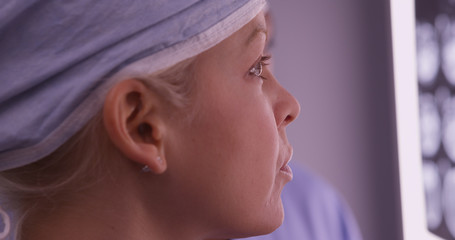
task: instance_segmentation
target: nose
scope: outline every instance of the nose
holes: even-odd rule
[[[295,97],[283,87],[279,84],[279,93],[277,96],[277,100],[274,107],[275,117],[278,128],[282,127],[286,127],[288,125],[297,118],[300,112],[300,105]]]

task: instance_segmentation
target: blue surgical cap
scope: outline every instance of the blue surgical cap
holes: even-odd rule
[[[53,152],[86,124],[102,107],[106,93],[116,80],[120,80],[122,70],[126,66],[136,71],[152,73],[198,54],[212,47],[239,29],[255,17],[265,5],[265,0],[95,0],[3,0],[0,9],[0,171],[22,166],[36,161]],[[147,68],[134,69],[138,62],[146,63]]]

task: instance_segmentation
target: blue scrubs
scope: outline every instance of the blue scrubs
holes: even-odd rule
[[[350,210],[335,190],[324,181],[312,173],[304,169],[297,165],[292,165],[294,179],[284,187],[282,198],[285,211],[285,218],[283,224],[277,230],[270,234],[262,236],[247,238],[249,240],[361,240],[362,238],[356,222]]]

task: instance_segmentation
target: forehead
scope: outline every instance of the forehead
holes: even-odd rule
[[[231,72],[243,70],[247,65],[251,65],[258,57],[258,55],[264,50],[266,39],[266,24],[264,14],[260,13],[248,23],[239,30],[215,46],[198,55],[193,66],[194,70],[193,73],[197,76],[212,76],[215,71],[218,75],[229,76]],[[230,73],[221,73],[221,70],[226,71],[230,70]]]
[[[261,37],[266,38],[267,36],[267,29],[265,17],[263,12],[261,12],[247,24],[238,31],[229,37],[227,40],[236,41],[242,41],[244,42],[242,43],[247,45],[254,41],[256,38]]]
[[[208,50],[207,53],[214,52],[214,51],[218,52],[224,50],[229,50],[230,53],[240,52],[241,53],[253,42],[259,39],[265,40],[267,36],[267,31],[265,18],[263,11],[254,18],[248,23],[239,30],[230,36],[214,47]]]

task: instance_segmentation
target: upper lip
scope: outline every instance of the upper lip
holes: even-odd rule
[[[293,153],[293,149],[290,145],[287,149],[286,153],[284,154],[285,156],[284,161],[281,167],[282,168],[286,166],[287,164],[288,166],[288,164],[292,158]]]

